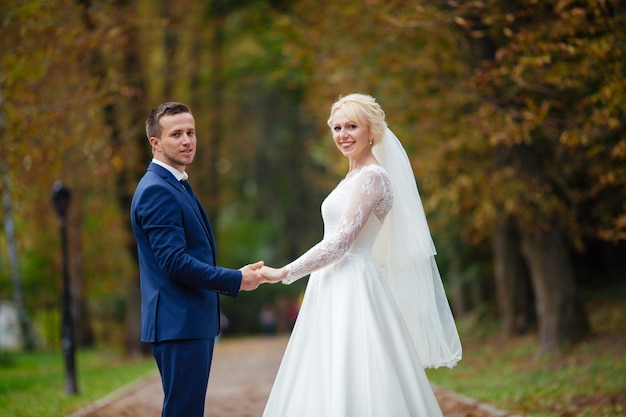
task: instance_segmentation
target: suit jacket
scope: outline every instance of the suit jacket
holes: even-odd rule
[[[219,331],[219,293],[234,297],[238,295],[242,277],[240,271],[216,266],[215,241],[207,215],[193,194],[188,192],[178,180],[166,169],[152,162],[146,173],[138,184],[131,205],[131,223],[137,243],[141,286],[141,341],[146,342],[158,342],[166,340],[206,338],[215,337]]]

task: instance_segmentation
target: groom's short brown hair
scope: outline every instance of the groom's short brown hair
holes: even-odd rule
[[[151,112],[145,123],[146,125],[146,133],[148,140],[152,137],[160,138],[162,132],[162,128],[160,124],[160,119],[166,115],[173,115],[183,113],[191,113],[191,112],[188,106],[179,102],[166,102],[154,108]]]

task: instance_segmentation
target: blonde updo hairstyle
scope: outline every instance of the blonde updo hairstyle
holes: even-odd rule
[[[339,110],[343,110],[347,117],[359,124],[369,126],[371,137],[373,141],[373,145],[379,143],[384,135],[387,125],[385,119],[385,114],[381,107],[374,98],[368,95],[355,93],[340,98],[331,106],[330,115],[327,122],[332,131],[332,120],[335,113]]]

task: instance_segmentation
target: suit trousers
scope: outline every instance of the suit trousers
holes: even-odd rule
[[[206,395],[215,339],[197,339],[169,340],[152,344],[152,351],[161,375],[164,397],[162,412],[162,417],[203,417]]]

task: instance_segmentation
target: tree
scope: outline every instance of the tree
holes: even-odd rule
[[[3,143],[3,156],[12,179],[13,205],[15,209],[15,234],[20,237],[22,256],[20,268],[24,274],[26,305],[33,310],[49,303],[50,296],[58,279],[49,279],[54,266],[54,257],[47,257],[34,249],[56,228],[47,227],[47,222],[54,221],[49,194],[53,178],[66,175],[60,156],[74,169],[79,171],[89,168],[91,143],[87,134],[91,126],[84,123],[90,112],[80,112],[98,98],[91,88],[91,81],[79,66],[81,52],[91,38],[86,38],[75,23],[70,2],[32,2],[27,3],[13,2],[3,3],[0,22],[3,34],[0,47],[3,51],[0,62],[4,72],[0,78],[0,87],[5,95],[6,127]],[[73,264],[72,293],[76,307],[85,303],[81,291],[75,291],[82,286],[84,274],[78,262]],[[82,251],[79,240],[73,239],[70,246],[75,253]],[[47,263],[37,270],[32,266],[45,258]],[[80,321],[88,321],[88,314],[83,314]],[[80,181],[87,176],[76,176]]]
[[[1,149],[0,153],[4,156],[0,162],[2,165],[2,199],[4,210],[4,227],[7,243],[8,255],[10,267],[11,280],[13,289],[13,298],[17,307],[18,317],[22,340],[25,349],[31,351],[34,347],[34,342],[30,320],[26,307],[24,299],[21,274],[20,271],[15,231],[9,175],[10,175],[7,154],[9,149]],[[4,112],[2,91],[0,88],[0,138],[2,138],[2,144],[7,143],[4,139],[6,128],[6,117]]]
[[[624,40],[623,22],[612,2],[526,1],[508,2],[490,1],[422,3],[408,6],[405,2],[322,4],[302,0],[293,6],[292,24],[299,28],[290,50],[295,63],[314,66],[306,82],[314,92],[304,99],[321,109],[340,94],[361,90],[377,96],[389,113],[392,128],[398,125],[400,137],[417,138],[406,144],[411,154],[420,149],[428,158],[413,157],[419,179],[426,185],[426,207],[437,212],[434,223],[461,221],[460,235],[475,249],[491,241],[495,258],[499,299],[510,332],[518,333],[533,326],[532,302],[536,302],[543,350],[549,350],[587,335],[588,328],[577,289],[581,279],[572,257],[600,238],[620,239],[623,215],[623,183],[616,178],[623,171],[623,92],[624,58],[617,45]],[[593,219],[580,215],[590,210],[598,215]],[[549,264],[540,255],[549,253],[554,257]],[[350,91],[341,91],[344,85],[351,85]],[[359,24],[351,24],[357,15]]]
[[[624,168],[619,150],[624,140],[623,83],[624,71],[624,56],[614,48],[625,38],[620,16],[615,14],[611,2],[581,2],[553,1],[505,3],[493,1],[462,4],[455,11],[455,21],[476,47],[475,74],[470,83],[484,100],[467,120],[469,125],[477,127],[489,141],[495,159],[482,159],[489,171],[488,182],[474,184],[480,188],[487,185],[478,195],[493,205],[491,213],[499,213],[502,220],[494,224],[502,225],[510,215],[521,237],[523,254],[529,269],[537,305],[542,351],[554,350],[564,343],[578,340],[587,334],[588,326],[577,289],[579,280],[572,259],[572,252],[582,253],[588,244],[608,233],[615,238],[621,233],[617,220],[623,207],[612,199],[614,195],[623,195],[624,184],[616,180],[606,181]],[[599,205],[606,215],[591,219],[581,213]],[[600,195],[609,189],[614,193],[611,197]]]

